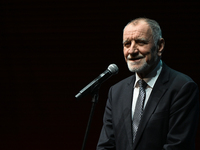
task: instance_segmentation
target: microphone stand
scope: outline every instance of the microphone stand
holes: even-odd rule
[[[94,113],[95,107],[98,101],[99,96],[98,92],[99,94],[99,87],[97,87],[94,91],[92,95],[93,95],[92,99],[91,103],[92,102],[91,112],[90,113],[88,122],[85,134],[83,143],[82,148],[81,150],[84,150],[85,148],[86,140],[87,140],[90,127],[92,118]]]

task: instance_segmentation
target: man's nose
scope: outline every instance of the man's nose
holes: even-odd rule
[[[132,42],[128,52],[131,54],[133,53],[137,53],[138,51],[137,47],[135,43],[136,42]]]

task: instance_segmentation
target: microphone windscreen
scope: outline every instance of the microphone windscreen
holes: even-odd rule
[[[119,70],[116,64],[111,64],[108,66],[108,70],[113,74],[117,74]]]

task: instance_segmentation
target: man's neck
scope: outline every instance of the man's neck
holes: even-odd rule
[[[148,77],[155,68],[157,68],[157,67],[161,60],[159,59],[158,61],[145,72],[143,73],[138,73],[137,71],[137,75],[142,79]]]

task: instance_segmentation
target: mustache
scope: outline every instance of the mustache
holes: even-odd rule
[[[129,54],[127,57],[127,60],[135,60],[144,58],[144,56],[142,55],[133,56]]]

